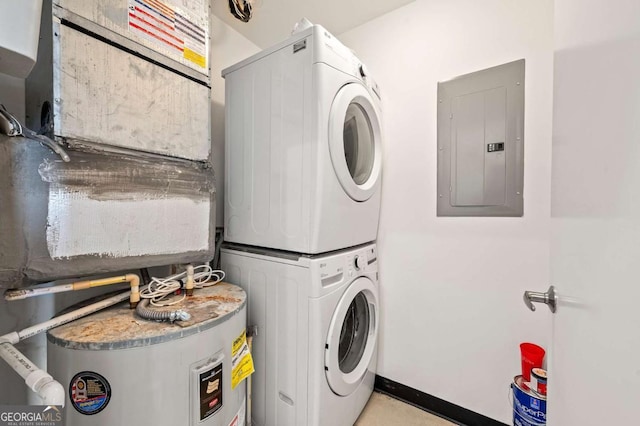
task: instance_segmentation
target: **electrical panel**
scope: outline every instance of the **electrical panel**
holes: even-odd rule
[[[438,216],[523,216],[524,108],[525,60],[520,60],[462,76],[438,84],[438,204]]]

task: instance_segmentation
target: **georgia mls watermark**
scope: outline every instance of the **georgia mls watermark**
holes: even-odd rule
[[[40,406],[18,405],[0,405],[0,426],[64,426],[63,406]]]

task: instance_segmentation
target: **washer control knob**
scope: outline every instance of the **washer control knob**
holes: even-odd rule
[[[367,70],[364,64],[360,64],[358,69],[360,74],[363,78],[367,76]]]
[[[366,256],[362,256],[356,255],[355,258],[355,266],[356,270],[360,270],[365,268],[367,264],[367,261]]]

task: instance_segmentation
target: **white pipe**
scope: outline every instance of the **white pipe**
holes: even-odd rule
[[[42,398],[45,405],[55,405],[64,406],[66,393],[63,386],[45,371],[39,368],[24,355],[8,342],[0,340],[0,357],[6,361],[25,381],[28,387],[38,394]]]
[[[21,289],[6,290],[4,298],[8,301],[14,301],[47,294],[81,290],[108,285],[124,283],[129,283],[131,288],[130,301],[130,307],[134,309],[140,300],[139,287],[140,280],[137,274],[128,274],[113,277],[84,281],[80,281],[62,285],[47,287],[36,287]]]
[[[5,291],[5,299],[8,301],[22,300],[28,298],[42,295],[51,294],[70,291],[74,291],[73,284],[67,284],[63,285],[56,285],[48,287],[38,287],[21,289],[9,290]]]
[[[253,424],[252,419],[252,376],[250,375],[247,379],[247,388],[246,393],[247,391],[246,412],[247,413],[246,420],[246,426],[250,426]],[[252,352],[252,342],[253,336],[248,336],[247,339],[249,350],[249,352]]]
[[[252,379],[253,375],[250,375],[247,379],[247,390],[246,413],[247,413],[246,420],[246,426],[250,426],[253,425],[252,412]],[[247,335],[247,342],[250,354],[252,351],[253,343],[253,339],[258,333],[258,328],[255,324],[251,326],[247,327],[246,333]]]
[[[81,308],[59,316],[55,317],[48,321],[29,327],[17,332],[12,332],[0,337],[0,342],[4,341],[15,344],[20,341],[59,326],[83,317],[123,301],[129,299],[130,295],[128,291]]]
[[[43,323],[26,328],[21,331],[9,333],[0,337],[0,357],[6,361],[20,376],[24,378],[27,386],[39,395],[47,405],[64,405],[65,399],[65,391],[61,384],[53,379],[47,372],[39,368],[12,345],[20,341],[103,309],[121,302],[130,298],[130,292],[127,291],[54,318]]]

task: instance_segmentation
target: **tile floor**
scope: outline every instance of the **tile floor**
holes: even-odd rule
[[[374,392],[363,412],[358,419],[354,426],[391,426],[395,425],[410,426],[455,426],[456,424],[448,421],[408,404],[380,393]]]

